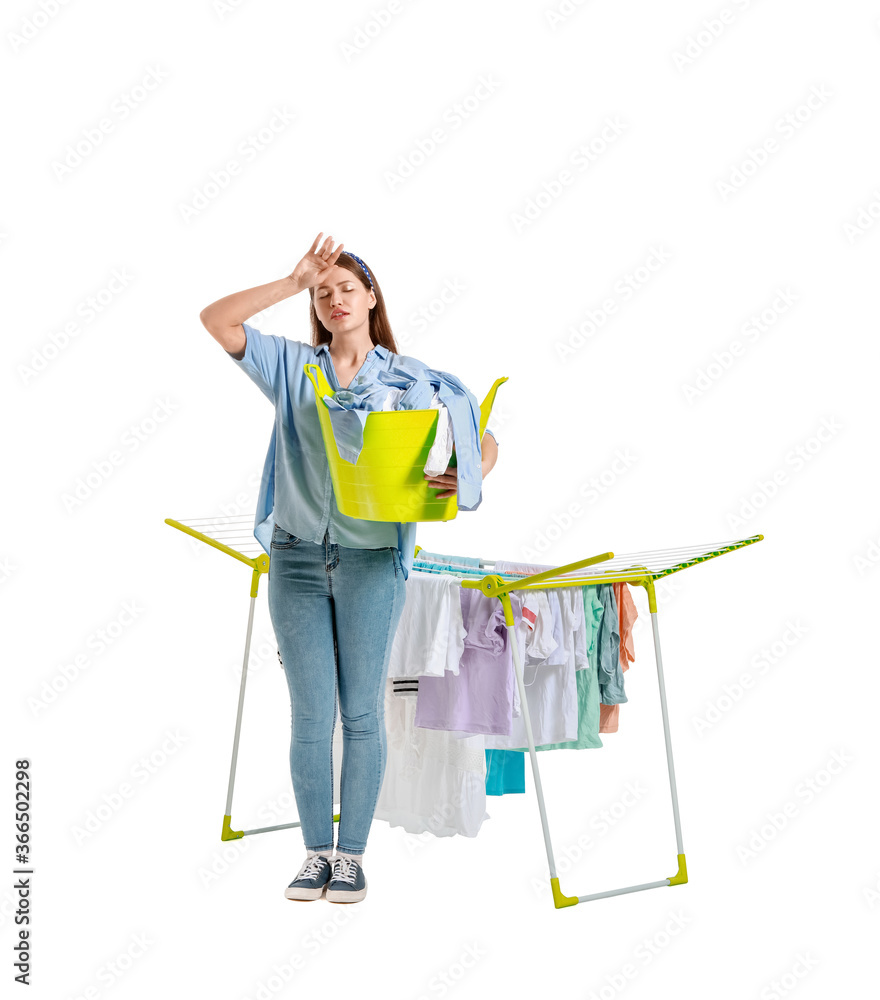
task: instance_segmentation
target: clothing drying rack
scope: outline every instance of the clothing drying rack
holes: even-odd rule
[[[416,545],[413,569],[432,573],[450,569],[463,577],[461,587],[478,589],[486,596],[501,600],[507,629],[515,627],[509,591],[606,585],[621,582],[646,588],[651,620],[677,849],[678,870],[675,875],[661,880],[578,896],[567,896],[561,891],[554,858],[536,750],[532,732],[518,643],[511,641],[516,675],[549,868],[551,888],[556,909],[595,899],[662,886],[682,884],[688,881],[681,829],[658,627],[654,581],[670,574],[764,539],[761,533],[744,539],[622,554],[607,552],[531,575],[485,573],[495,565],[496,560],[478,560],[478,567],[461,561],[461,557],[427,552]],[[254,515],[236,515],[231,517],[164,519],[166,523],[252,567],[249,612],[227,796],[221,839],[229,840],[259,833],[301,826],[299,821],[248,830],[233,830],[231,824],[232,799],[242,717],[255,604],[261,573],[268,573],[270,559],[252,534]]]

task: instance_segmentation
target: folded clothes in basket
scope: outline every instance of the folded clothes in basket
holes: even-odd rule
[[[479,404],[471,392],[453,374],[426,368],[417,374],[395,366],[386,371],[377,371],[374,382],[359,384],[323,397],[328,407],[335,441],[341,457],[355,464],[363,447],[363,431],[369,412],[383,409],[390,397],[396,409],[430,409],[435,400],[446,408],[456,449],[458,488],[458,507],[469,511],[478,507],[481,497],[482,471],[479,432],[481,413]],[[388,387],[404,390],[396,400],[389,396]],[[433,476],[445,471],[448,460],[441,470],[425,467]],[[429,463],[438,461],[438,456],[429,456]],[[449,455],[453,447],[449,441]]]

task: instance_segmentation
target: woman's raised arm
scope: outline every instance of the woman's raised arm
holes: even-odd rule
[[[246,336],[242,323],[257,313],[302,290],[293,275],[225,296],[204,308],[200,314],[200,321],[226,351],[243,357],[246,346]]]
[[[225,296],[206,307],[200,312],[200,320],[213,337],[231,354],[244,356],[247,340],[242,324],[252,316],[276,303],[320,282],[328,271],[334,266],[343,248],[342,242],[334,250],[332,236],[328,236],[319,250],[319,244],[323,233],[319,233],[309,250],[303,256],[289,276]]]

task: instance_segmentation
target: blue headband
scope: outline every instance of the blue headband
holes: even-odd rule
[[[357,261],[361,267],[368,279],[369,280],[371,289],[373,288],[373,284],[372,279],[366,266],[360,258],[349,251],[341,251],[348,255]]]

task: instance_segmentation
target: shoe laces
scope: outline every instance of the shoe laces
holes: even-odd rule
[[[328,860],[319,854],[307,859],[300,870],[295,881],[303,879],[311,879],[316,877],[321,873],[324,863]]]
[[[357,872],[357,862],[345,857],[336,857],[333,862],[333,869],[332,880],[345,882],[354,886],[356,880]]]

